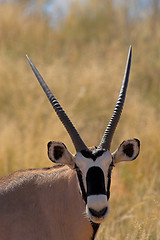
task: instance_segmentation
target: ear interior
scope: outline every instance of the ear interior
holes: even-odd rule
[[[140,148],[140,141],[137,139],[132,139],[124,141],[123,141],[117,150],[112,154],[113,158],[113,162],[116,163],[123,161],[132,161],[136,159],[139,154]]]
[[[59,160],[61,157],[62,159],[62,157],[64,153],[64,148],[60,146],[54,146],[54,147],[53,151],[54,149],[53,153],[55,160]]]
[[[73,165],[73,159],[74,159],[72,154],[69,152],[64,144],[60,142],[56,142],[52,141],[54,142],[49,142],[48,145],[48,153],[49,159],[55,163],[58,163],[70,165],[70,166]]]

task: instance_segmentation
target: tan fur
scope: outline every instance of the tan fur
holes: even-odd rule
[[[0,184],[0,240],[68,240],[89,240],[92,235],[92,227],[85,215],[85,205],[79,192],[78,182],[77,180],[76,173],[65,165],[65,167],[37,170],[18,171],[7,177],[1,179]]]

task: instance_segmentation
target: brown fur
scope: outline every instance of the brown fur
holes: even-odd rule
[[[0,239],[3,240],[48,240],[89,240],[92,235],[92,227],[85,215],[85,205],[80,194],[77,180],[76,173],[68,167],[64,166],[63,167],[37,170],[29,170],[16,172],[7,177],[2,178],[0,182]]]

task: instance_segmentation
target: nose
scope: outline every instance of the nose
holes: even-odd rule
[[[91,195],[93,196],[88,196],[87,199],[86,212],[88,216],[92,221],[92,222],[101,223],[107,215],[109,211],[109,207],[106,195]]]
[[[89,210],[92,215],[93,216],[97,218],[99,218],[103,217],[106,213],[108,209],[108,207],[106,207],[98,211],[91,208],[89,208]]]

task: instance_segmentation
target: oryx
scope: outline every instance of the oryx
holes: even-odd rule
[[[119,96],[111,119],[98,146],[93,148],[88,148],[81,138],[74,126],[50,90],[31,60],[27,57],[31,67],[54,109],[68,132],[76,149],[76,154],[72,155],[67,149],[63,142],[48,142],[48,155],[51,161],[55,163],[61,164],[61,166],[44,169],[36,169],[16,172],[7,177],[2,178],[0,182],[0,239],[4,240],[89,240],[94,239],[99,226],[106,217],[109,211],[109,207],[108,202],[110,195],[111,172],[114,165],[122,161],[132,161],[138,156],[140,148],[140,143],[138,139],[132,139],[123,141],[117,150],[111,154],[110,149],[112,138],[120,117],[124,103],[126,94],[130,70],[132,49],[130,47],[123,81]]]

